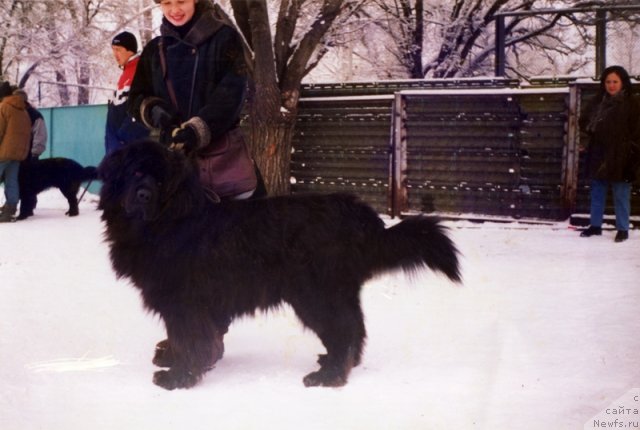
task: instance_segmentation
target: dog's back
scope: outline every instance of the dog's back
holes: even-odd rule
[[[27,162],[21,165],[21,170],[23,182],[28,186],[30,192],[37,194],[49,188],[67,188],[72,184],[79,183],[97,178],[96,168],[92,166],[84,167],[74,160],[60,157],[57,157]]]
[[[226,237],[252,244],[244,251],[272,254],[271,249],[278,249],[286,257],[289,266],[299,262],[305,271],[317,261],[323,264],[328,260],[338,262],[332,266],[333,273],[340,267],[349,266],[350,273],[341,277],[365,281],[370,275],[397,269],[412,272],[426,266],[435,271],[440,271],[454,282],[461,281],[456,247],[437,218],[422,216],[408,217],[388,229],[375,210],[353,195],[338,193],[329,195],[307,195],[283,196],[249,202],[235,202],[227,205],[221,204],[217,213],[211,216],[216,222],[216,228],[226,232]],[[267,229],[256,232],[258,225],[255,218],[261,222],[272,221]],[[258,234],[262,237],[261,241],[251,240]],[[273,271],[268,264],[265,271]],[[229,230],[235,231],[233,235],[228,234]]]

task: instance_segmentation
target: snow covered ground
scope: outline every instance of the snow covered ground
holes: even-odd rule
[[[56,190],[41,194],[35,216],[25,221],[0,225],[0,422],[2,430],[61,429],[410,429],[594,429],[594,417],[625,420],[630,428],[640,427],[638,414],[614,415],[609,407],[639,409],[634,389],[640,386],[640,233],[635,229],[626,243],[614,244],[612,230],[599,237],[583,239],[566,223],[540,226],[519,224],[446,222],[462,254],[464,285],[457,286],[427,271],[412,280],[397,272],[370,281],[362,291],[369,338],[362,365],[353,371],[348,385],[340,389],[305,388],[300,379],[315,368],[316,354],[324,352],[313,333],[303,330],[289,308],[234,322],[226,339],[226,355],[195,389],[169,392],[153,386],[151,357],[155,343],[164,337],[164,328],[157,318],[144,312],[137,291],[125,281],[116,280],[111,270],[95,196],[84,199],[79,217],[65,218],[66,202]]]

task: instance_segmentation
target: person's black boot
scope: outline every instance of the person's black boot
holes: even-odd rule
[[[628,231],[618,230],[615,237],[615,242],[622,242],[628,239]]]
[[[17,209],[16,205],[5,204],[3,208],[2,213],[0,213],[0,223],[11,222],[15,221],[14,215],[15,215]]]
[[[585,230],[581,232],[580,236],[583,237],[599,236],[602,235],[602,227],[597,227],[591,226]]]

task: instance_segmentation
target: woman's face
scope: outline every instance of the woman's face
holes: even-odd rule
[[[605,89],[610,96],[614,96],[622,90],[622,83],[621,79],[615,72],[611,72],[606,76],[604,84],[605,84]]]
[[[195,8],[197,0],[163,0],[159,3],[164,16],[170,23],[177,27],[179,27],[189,22],[195,13]]]

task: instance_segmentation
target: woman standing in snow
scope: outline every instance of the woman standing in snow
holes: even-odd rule
[[[588,134],[587,161],[588,174],[591,179],[591,192],[590,227],[581,233],[582,238],[602,234],[602,225],[608,187],[611,186],[613,193],[617,232],[615,242],[625,241],[628,237],[630,211],[631,183],[635,180],[640,161],[640,106],[632,94],[630,77],[625,69],[619,66],[609,66],[602,74],[598,93],[580,116],[580,129]]]
[[[160,36],[149,42],[142,52],[131,88],[128,107],[131,114],[150,128],[159,129],[161,142],[190,154],[194,152],[199,162],[201,182],[223,199],[242,199],[266,194],[249,154],[239,127],[240,117],[247,87],[247,68],[245,63],[243,42],[239,34],[225,19],[219,8],[209,0],[154,0],[159,3],[163,14]]]

